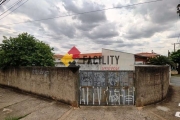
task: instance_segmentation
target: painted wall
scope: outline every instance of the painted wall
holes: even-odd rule
[[[118,51],[110,50],[106,49],[102,49],[102,56],[104,56],[104,60],[101,61],[105,61],[103,62],[107,64],[101,64],[100,66],[100,70],[133,70],[135,69],[134,66],[135,61],[134,54],[127,53]],[[113,59],[109,57],[109,64],[108,61],[108,56],[114,56]],[[117,63],[117,59],[119,57],[118,61]]]
[[[135,79],[136,97],[136,106],[141,106],[150,104],[155,103],[156,103],[163,100],[166,96],[168,91],[169,85],[169,66],[135,66]]]
[[[78,72],[76,73],[72,73],[68,68],[64,68],[46,67],[22,67],[18,68],[11,68],[4,71],[0,71],[0,83],[1,85],[5,85],[13,87],[18,88],[25,91],[30,92],[37,94],[42,95],[68,103],[74,106],[77,106],[77,102],[78,98],[77,97],[78,91],[77,87],[78,81]]]

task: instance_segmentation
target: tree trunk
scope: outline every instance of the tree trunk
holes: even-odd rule
[[[180,63],[178,63],[178,69],[177,70],[179,75],[180,73]]]

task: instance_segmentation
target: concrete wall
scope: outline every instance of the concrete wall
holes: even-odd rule
[[[156,103],[163,100],[166,96],[168,91],[169,85],[169,66],[135,66],[135,78],[136,98],[136,106],[141,106],[150,104],[155,103]]]
[[[99,64],[75,64],[78,66],[79,65],[80,66],[79,70],[99,70]],[[63,64],[56,64],[56,67],[65,67],[65,65]]]
[[[18,88],[25,91],[30,92],[37,94],[43,95],[55,99],[68,103],[74,106],[77,106],[78,102],[77,103],[78,97],[77,99],[78,93],[77,85],[78,83],[78,71],[77,73],[73,73],[67,68],[44,67],[43,67],[22,67],[18,68],[12,68],[2,71],[0,71],[0,84]]]
[[[73,106],[78,106],[79,92],[78,82],[79,80],[79,72],[75,73],[72,73],[68,68],[58,67],[22,67],[18,68],[12,68],[2,71],[0,71],[0,84],[3,85],[19,88],[19,89],[37,94],[38,94],[53,98],[70,104]],[[158,102],[162,100],[166,97],[168,91],[169,83],[169,66],[136,66],[135,69],[135,93],[136,97],[135,102],[136,106],[141,106],[150,104]]]

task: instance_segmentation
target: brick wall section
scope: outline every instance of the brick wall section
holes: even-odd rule
[[[169,85],[169,66],[136,66],[135,69],[135,78],[136,98],[136,106],[141,106],[150,104],[155,103],[156,103],[163,100],[166,96],[168,91]]]
[[[0,71],[0,84],[13,87],[18,88],[25,91],[30,92],[41,95],[53,98],[64,102],[70,104],[74,106],[77,106],[78,104],[78,93],[77,89],[78,81],[78,71],[77,73],[73,73],[67,68],[44,67],[21,67],[19,68],[10,68],[6,70],[2,71]]]

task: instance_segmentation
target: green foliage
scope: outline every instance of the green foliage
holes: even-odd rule
[[[165,56],[156,56],[158,57],[150,58],[148,62],[148,63],[154,65],[168,65],[166,64],[173,66],[174,66],[174,64],[172,60]]]
[[[177,71],[178,69],[178,74],[180,74],[180,49],[178,50],[175,52],[174,52],[171,54],[171,58],[174,62],[179,64],[178,67]]]
[[[172,60],[176,63],[180,63],[180,49],[178,50],[177,51],[172,53],[171,56]]]
[[[38,40],[34,37],[26,33],[21,33],[23,34],[19,34],[18,37],[14,38],[10,37],[9,39],[6,37],[4,37],[3,44],[1,45],[0,52],[0,67],[3,68],[10,66],[49,66],[54,66],[54,62],[53,53],[50,51],[54,50],[48,45]]]

